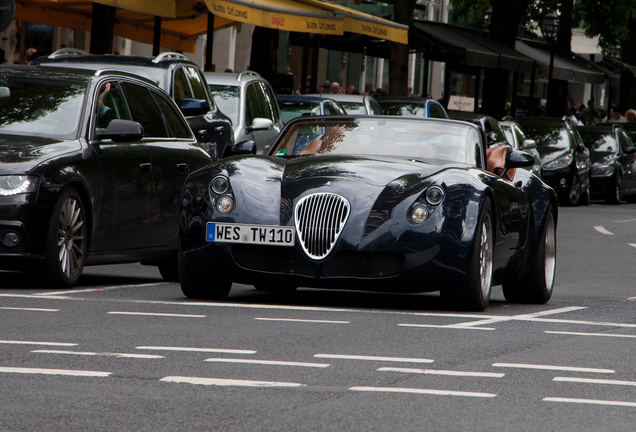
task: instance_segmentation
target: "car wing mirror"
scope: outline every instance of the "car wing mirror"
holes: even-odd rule
[[[184,116],[194,116],[203,115],[209,112],[210,109],[208,101],[203,99],[184,98],[181,102],[179,107],[182,112]]]
[[[535,158],[531,155],[527,153],[520,151],[514,150],[508,152],[506,159],[505,169],[507,170],[515,168],[523,168],[535,165]]]
[[[247,132],[249,133],[253,131],[266,130],[270,130],[273,126],[273,121],[269,119],[261,118],[255,118],[252,123],[252,125],[247,128]]]
[[[231,152],[234,155],[252,155],[256,154],[257,149],[254,141],[250,140],[246,141],[243,141],[236,144],[232,147]]]
[[[144,130],[142,125],[135,121],[119,119],[115,119],[110,122],[106,128],[96,128],[96,137],[98,140],[109,139],[115,142],[132,141],[140,141],[144,136]]]
[[[533,139],[527,139],[523,141],[522,148],[523,149],[525,150],[536,149],[537,147],[536,141]]]

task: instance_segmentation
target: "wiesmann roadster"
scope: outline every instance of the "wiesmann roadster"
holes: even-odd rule
[[[183,293],[189,298],[216,299],[227,297],[233,282],[252,284],[259,290],[290,291],[299,287],[334,288],[392,292],[439,292],[451,308],[482,311],[489,305],[492,286],[502,284],[506,300],[513,302],[544,303],[550,299],[554,283],[556,252],[557,202],[554,191],[529,171],[519,168],[533,165],[533,156],[501,146],[487,147],[477,126],[460,121],[393,117],[302,117],[289,122],[276,140],[269,155],[242,155],[225,159],[192,173],[186,181],[180,212],[180,237],[181,241],[180,282]]]

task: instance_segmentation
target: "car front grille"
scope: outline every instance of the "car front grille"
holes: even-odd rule
[[[321,259],[325,257],[331,252],[345,225],[350,213],[350,204],[344,197],[330,193],[317,193],[305,197],[298,202],[295,209],[295,222],[300,244],[309,257],[316,259]]]

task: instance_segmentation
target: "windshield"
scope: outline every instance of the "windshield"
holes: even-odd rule
[[[584,145],[592,152],[607,153],[616,153],[618,150],[618,144],[613,133],[609,132],[602,132],[580,131],[580,134],[583,140]]]
[[[424,105],[415,103],[380,103],[381,108],[384,115],[389,115],[411,117],[426,117],[426,109]]]
[[[214,85],[209,85],[209,88],[213,96],[215,102],[220,111],[229,118],[235,127],[239,122],[240,94],[240,86]]]
[[[314,102],[302,101],[278,101],[282,119],[285,124],[294,118],[304,115],[321,115],[320,110],[319,103]]]
[[[73,139],[77,137],[79,122],[86,92],[86,82],[58,79],[46,79],[39,77],[5,76],[0,79],[0,133],[19,135],[49,137],[63,139]]]
[[[421,160],[436,164],[455,163],[478,166],[480,135],[473,127],[439,121],[402,119],[396,120],[378,119],[354,119],[343,121],[305,121],[294,124],[280,139],[274,150],[276,156],[343,154],[376,155],[406,157]]]
[[[561,124],[557,125],[551,124],[543,124],[539,122],[529,122],[522,124],[523,129],[530,137],[536,141],[538,151],[542,157],[554,154],[560,154],[569,149],[570,149],[570,143],[568,135],[568,131],[565,126]]]
[[[364,104],[360,102],[361,103],[349,102],[339,102],[340,106],[345,109],[346,113],[350,115],[357,114],[364,115],[368,114]]]

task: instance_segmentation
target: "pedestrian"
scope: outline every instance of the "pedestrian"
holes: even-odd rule
[[[564,115],[566,119],[570,121],[573,126],[584,126],[584,125],[575,115],[575,109],[572,105],[568,104],[565,109],[564,111]]]
[[[332,95],[333,94],[338,94],[340,89],[339,83],[335,82],[333,83],[332,83],[330,87]]]
[[[628,123],[636,123],[636,110],[632,109],[626,110],[625,117]]]
[[[623,115],[621,110],[617,107],[612,107],[614,108],[610,108],[610,115],[607,121],[609,123],[626,123],[627,121],[625,117]]]
[[[355,88],[356,87],[352,84],[348,84],[346,93],[349,94],[354,94]]]

